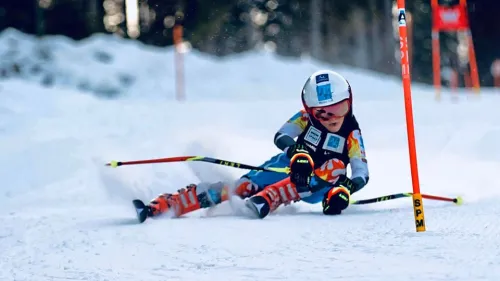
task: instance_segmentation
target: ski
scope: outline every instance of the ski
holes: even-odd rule
[[[136,199],[132,201],[133,205],[134,205],[139,223],[142,223],[147,219],[148,215],[148,208],[144,203],[144,202],[138,199]]]

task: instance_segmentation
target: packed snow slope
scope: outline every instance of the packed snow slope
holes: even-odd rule
[[[262,221],[233,216],[228,203],[213,210],[202,210],[178,219],[162,218],[137,224],[130,200],[136,198],[148,200],[162,192],[172,192],[190,183],[239,177],[245,171],[203,163],[177,163],[109,168],[103,164],[111,160],[130,160],[183,155],[205,155],[257,165],[278,152],[272,143],[274,131],[300,108],[300,87],[310,73],[320,68],[331,67],[345,74],[353,85],[355,113],[362,127],[371,173],[370,185],[353,197],[357,199],[412,191],[403,97],[400,81],[353,69],[324,65],[311,61],[280,60],[269,54],[254,53],[219,61],[188,52],[186,75],[188,100],[183,103],[174,102],[172,94],[174,77],[166,72],[154,77],[144,70],[150,58],[171,55],[165,50],[145,50],[139,45],[132,49],[124,48],[120,56],[134,58],[136,62],[121,62],[124,69],[136,69],[137,80],[160,82],[165,88],[145,84],[141,95],[140,84],[135,84],[123,98],[104,99],[71,88],[72,84],[44,88],[24,78],[2,80],[0,87],[0,280],[333,280],[500,280],[500,181],[497,175],[500,170],[500,126],[499,95],[486,89],[478,96],[462,93],[456,96],[447,93],[437,102],[431,89],[415,85],[412,89],[421,189],[423,193],[464,198],[464,206],[424,200],[427,232],[415,233],[411,202],[408,198],[362,206],[351,206],[342,216],[328,217],[322,215],[320,206],[299,203],[284,207]],[[66,57],[67,66],[93,76],[99,68],[87,70],[76,58]],[[60,39],[54,39],[50,44],[57,45]]]

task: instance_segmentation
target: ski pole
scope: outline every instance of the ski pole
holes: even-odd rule
[[[401,198],[406,197],[410,197],[414,194],[410,193],[396,193],[398,194],[393,194],[369,199],[357,200],[352,200],[351,199],[350,204],[360,205],[361,204],[367,204],[385,201]],[[460,205],[463,203],[463,199],[461,197],[451,198],[444,197],[424,194],[422,194],[422,198],[433,200],[452,202],[458,205]]]
[[[197,161],[211,163],[226,166],[242,169],[256,170],[261,171],[273,172],[284,173],[289,173],[289,167],[284,168],[264,167],[259,167],[240,163],[236,162],[201,156],[180,156],[178,157],[161,158],[153,159],[142,160],[128,161],[112,161],[104,165],[109,166],[115,168],[120,166],[129,165],[148,164],[159,163],[182,162],[193,161]]]

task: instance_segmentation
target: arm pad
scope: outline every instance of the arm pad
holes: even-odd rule
[[[278,133],[275,134],[274,141],[275,145],[280,149],[286,152],[285,149],[292,145],[293,145],[296,143],[294,139],[290,136],[286,134],[278,132]]]

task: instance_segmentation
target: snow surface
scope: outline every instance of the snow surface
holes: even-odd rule
[[[413,85],[413,100],[421,189],[423,193],[453,197],[460,195],[466,200],[464,206],[424,200],[427,232],[415,233],[411,200],[407,198],[363,206],[351,206],[342,216],[328,217],[322,215],[320,206],[300,203],[285,207],[261,221],[232,216],[230,206],[226,203],[213,210],[202,210],[178,219],[154,219],[138,225],[129,200],[136,197],[147,200],[162,192],[172,192],[193,182],[235,178],[246,171],[203,163],[178,163],[131,166],[112,169],[102,165],[111,160],[128,160],[185,155],[205,155],[252,164],[259,164],[279,151],[271,144],[275,130],[300,108],[299,94],[302,83],[311,72],[327,66],[307,59],[299,61],[278,59],[271,54],[257,52],[222,60],[207,58],[195,52],[186,54],[187,101],[179,104],[173,100],[173,73],[169,64],[158,70],[154,59],[173,57],[167,49],[154,49],[100,36],[82,44],[70,43],[82,52],[76,54],[63,38],[51,38],[50,44],[62,48],[57,53],[69,76],[93,79],[115,72],[81,60],[91,46],[104,49],[119,46],[113,70],[133,72],[138,81],[121,98],[105,99],[77,90],[78,83],[59,84],[46,88],[25,77],[0,81],[0,280],[333,280],[500,280],[500,180],[498,176],[500,169],[500,96],[494,90],[483,90],[480,96],[465,93],[445,95],[437,102],[431,88]],[[370,184],[353,198],[360,199],[400,192],[412,192],[402,89],[400,80],[350,68],[329,66],[344,73],[354,86],[355,112],[362,127],[371,173]]]

